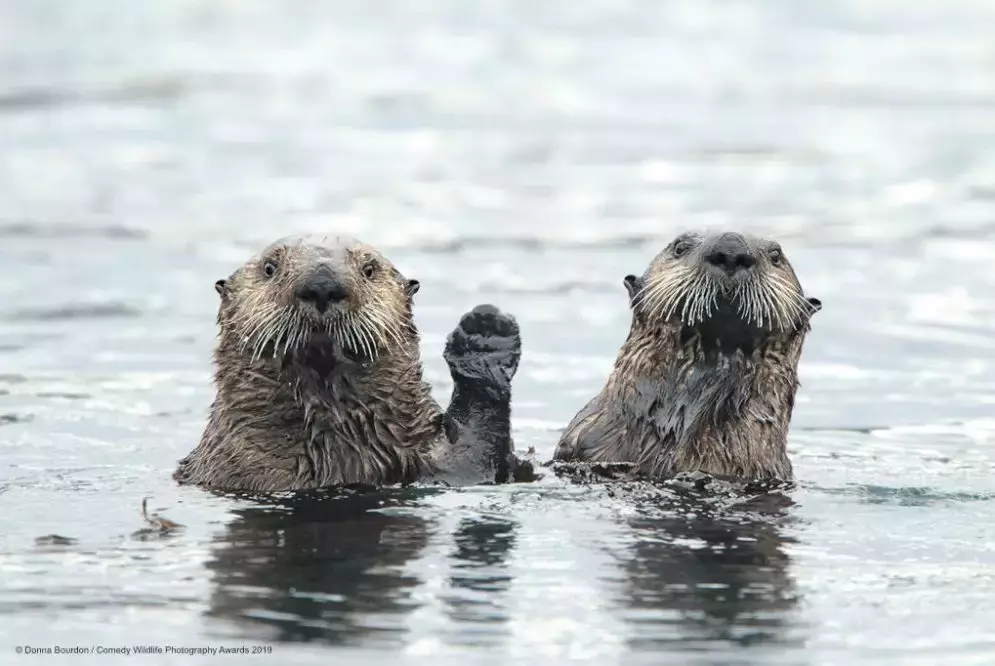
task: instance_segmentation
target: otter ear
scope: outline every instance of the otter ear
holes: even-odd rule
[[[631,301],[633,300],[642,288],[643,284],[643,279],[631,274],[626,276],[623,281]]]
[[[812,314],[816,313],[822,309],[822,303],[820,299],[814,298],[808,298],[807,300],[811,307]]]
[[[227,295],[227,279],[220,279],[215,282],[214,287],[217,293],[224,299]]]
[[[408,297],[412,297],[417,294],[420,288],[420,282],[415,279],[409,279],[406,284],[405,290]]]

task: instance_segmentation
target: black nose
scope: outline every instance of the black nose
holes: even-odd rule
[[[297,297],[302,301],[313,304],[320,312],[324,312],[330,303],[336,303],[346,299],[349,294],[348,286],[335,276],[323,271],[309,278],[299,286],[296,292]]]
[[[740,234],[732,233],[726,233],[716,240],[705,256],[705,261],[723,270],[730,276],[750,268],[757,262],[752,254],[745,240]]]

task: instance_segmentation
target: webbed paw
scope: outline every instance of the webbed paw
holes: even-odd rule
[[[513,316],[503,313],[495,306],[484,304],[463,315],[457,327],[448,337],[444,355],[455,381],[473,382],[498,389],[502,392],[510,390],[511,381],[515,374],[521,355],[521,341],[519,327]]]

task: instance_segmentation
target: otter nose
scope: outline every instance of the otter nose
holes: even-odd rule
[[[311,277],[297,289],[296,295],[302,301],[313,304],[319,312],[324,312],[330,303],[336,303],[346,299],[349,293],[347,286],[334,276],[326,273],[320,273]]]
[[[753,266],[756,262],[745,240],[740,234],[732,233],[726,233],[719,238],[705,255],[705,261],[714,266],[723,270],[731,276],[740,271],[746,270]]]

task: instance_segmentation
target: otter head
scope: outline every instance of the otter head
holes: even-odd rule
[[[215,287],[222,299],[218,318],[223,338],[228,336],[239,350],[255,359],[266,356],[280,357],[317,345],[331,344],[355,358],[374,359],[387,349],[405,351],[414,334],[412,299],[419,287],[418,280],[407,279],[376,249],[355,240],[335,237],[292,237],[276,241],[233,273],[229,278],[217,281]]]
[[[643,276],[626,275],[625,281],[637,325],[679,328],[682,341],[697,336],[705,349],[727,353],[739,350],[749,354],[767,339],[788,337],[807,330],[811,316],[821,308],[820,300],[806,297],[792,268],[780,245],[773,241],[730,232],[710,235],[691,233],[679,235],[653,260]]]

